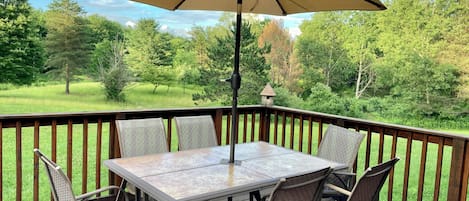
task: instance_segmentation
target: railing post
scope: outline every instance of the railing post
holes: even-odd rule
[[[222,131],[222,127],[223,111],[222,109],[217,109],[216,112],[214,120],[215,125],[215,129],[217,138],[217,141],[218,145],[221,145],[221,141],[222,135],[221,136]]]
[[[467,189],[463,189],[463,185],[467,187],[467,180],[463,182],[463,176],[465,171],[465,167],[468,159],[467,152],[468,147],[464,139],[453,139],[452,144],[453,142],[452,155],[450,173],[448,192],[447,200],[460,200],[462,201],[465,200]]]
[[[271,108],[269,107],[265,107],[264,111],[260,113],[261,117],[260,118],[260,127],[262,128],[261,131],[259,138],[259,140],[266,141],[264,142],[269,142],[270,136],[270,124]]]

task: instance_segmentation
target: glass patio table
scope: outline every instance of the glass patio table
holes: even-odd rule
[[[249,192],[273,187],[281,178],[292,176],[315,171],[328,167],[335,169],[341,169],[347,166],[299,152],[263,142],[252,142],[254,143],[237,144],[235,156],[236,163],[226,163],[229,153],[229,146],[222,146],[142,156],[136,157],[111,159],[103,162],[109,169],[150,196],[160,201],[188,201],[211,200],[232,197],[238,195],[249,194]]]

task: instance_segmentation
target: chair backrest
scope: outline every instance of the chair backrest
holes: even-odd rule
[[[341,127],[330,124],[328,127],[324,137],[322,140],[318,149],[318,157],[333,161],[347,165],[348,169],[351,171],[359,149],[361,143],[364,137],[364,135],[354,131]]]
[[[325,181],[327,176],[330,174],[331,170],[330,168],[326,168],[314,172],[297,176],[286,178],[281,180],[274,188],[274,189],[270,195],[269,201],[314,201],[321,200],[321,196]]]
[[[399,158],[395,158],[388,161],[367,169],[364,174],[359,180],[352,190],[348,201],[374,201],[378,200],[380,191],[389,173],[396,163],[398,162]]]
[[[52,161],[42,154],[39,149],[34,149],[35,153],[44,164],[49,180],[53,197],[55,201],[75,201],[76,199],[73,193],[70,181],[67,176],[63,173],[62,169]]]
[[[176,117],[174,118],[176,123],[178,136],[179,146],[179,150],[186,150],[200,148],[218,146],[213,119],[210,115],[203,115],[201,116],[194,116]]]
[[[147,118],[145,119],[117,120],[116,121],[120,146],[121,156],[124,157],[128,157],[139,156],[167,152],[169,151],[167,142],[166,133],[162,118]]]

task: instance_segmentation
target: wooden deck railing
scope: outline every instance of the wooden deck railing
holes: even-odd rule
[[[394,170],[382,192],[382,199],[393,200],[466,200],[467,195],[469,168],[469,138],[462,136],[415,128],[382,123],[281,107],[245,106],[239,108],[238,135],[238,142],[247,142],[261,140],[308,153],[314,154],[328,125],[332,123],[359,131],[366,135],[357,160],[355,168],[359,175],[366,168],[392,157],[398,156],[402,159]],[[128,119],[162,117],[166,122],[169,144],[172,151],[177,151],[177,140],[172,118],[176,116],[201,115],[212,115],[214,122],[219,144],[229,144],[231,117],[229,107],[209,108],[172,109],[125,111],[69,113],[26,115],[0,115],[0,200],[50,200],[49,186],[37,159],[32,152],[33,148],[39,148],[65,169],[67,176],[71,179],[76,193],[86,192],[110,184],[117,184],[120,179],[100,165],[104,159],[119,157],[119,149],[115,126],[115,119]]]

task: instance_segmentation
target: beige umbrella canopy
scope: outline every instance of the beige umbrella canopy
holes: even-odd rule
[[[243,0],[241,12],[246,13],[266,14],[275,15],[283,15],[308,12],[340,10],[383,10],[387,8],[378,0]],[[133,0],[136,1],[170,10],[205,10],[226,11],[237,12],[238,1],[234,0]]]
[[[241,24],[241,13],[250,13],[276,15],[284,15],[320,11],[355,10],[384,10],[387,8],[378,0],[243,0],[157,0],[132,0],[170,10],[203,10],[237,12],[236,25],[236,35],[235,48],[234,69],[229,81],[233,90],[232,111],[232,120],[230,144],[230,154],[229,163],[234,163],[235,144],[238,131],[236,126],[237,118],[237,104],[238,90],[241,84],[241,77],[239,73],[240,30]]]

